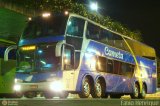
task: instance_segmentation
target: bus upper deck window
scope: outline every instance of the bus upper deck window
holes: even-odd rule
[[[85,21],[79,18],[73,17],[71,17],[68,22],[67,27],[67,34],[71,36],[83,37],[83,35],[84,25]]]

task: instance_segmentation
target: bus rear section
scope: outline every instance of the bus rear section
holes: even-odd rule
[[[109,96],[112,98],[119,98],[124,95],[131,95],[131,98],[145,98],[146,94],[155,93],[157,87],[156,60],[154,53],[155,53],[153,48],[152,50],[153,54],[148,55],[150,54],[144,53],[149,56],[141,56],[133,55],[129,52],[107,45],[101,43],[96,41],[90,40],[86,40],[87,43],[85,53],[82,55],[84,56],[82,60],[81,68],[79,74],[77,90],[80,92],[82,91],[81,85],[83,85],[83,81],[90,80],[85,83],[88,83],[90,91],[88,90],[87,90],[91,95],[92,93],[92,97],[101,97],[105,98]],[[84,97],[88,94],[85,95],[81,96]]]
[[[136,68],[135,74],[136,80],[141,82],[141,86],[139,83],[139,88],[141,92],[141,93],[140,97],[144,97],[142,96],[146,94],[143,92],[145,92],[149,94],[154,93],[156,93],[157,85],[157,62],[156,53],[154,49],[154,48],[151,47],[139,42],[133,40],[127,39],[126,40],[134,52],[138,64],[138,68]]]

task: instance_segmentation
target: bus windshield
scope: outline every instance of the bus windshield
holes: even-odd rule
[[[40,17],[40,16],[35,18],[31,21],[30,21],[25,29],[23,34],[22,35],[22,39],[32,39],[41,37],[52,36],[64,35],[65,31],[66,24],[68,17],[66,16],[58,15],[54,15],[56,16],[51,15],[50,17]]]
[[[55,54],[55,45],[40,45],[34,50],[25,50],[21,49],[24,47],[19,48],[19,51],[17,53],[18,56],[17,57],[18,62],[17,65],[17,72],[41,72],[56,71],[60,70],[60,65],[61,67],[60,61],[60,57],[56,57]]]

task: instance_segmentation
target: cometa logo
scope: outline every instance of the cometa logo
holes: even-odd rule
[[[123,60],[123,55],[119,50],[118,52],[111,50],[107,47],[105,47],[105,55],[116,58]]]

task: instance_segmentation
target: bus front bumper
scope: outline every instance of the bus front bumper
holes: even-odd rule
[[[64,91],[64,87],[62,82],[60,81],[55,81],[51,82],[47,82],[35,83],[15,83],[15,84],[13,88],[15,92],[21,92],[36,91],[40,91],[44,92],[47,91],[56,92],[60,92]]]

